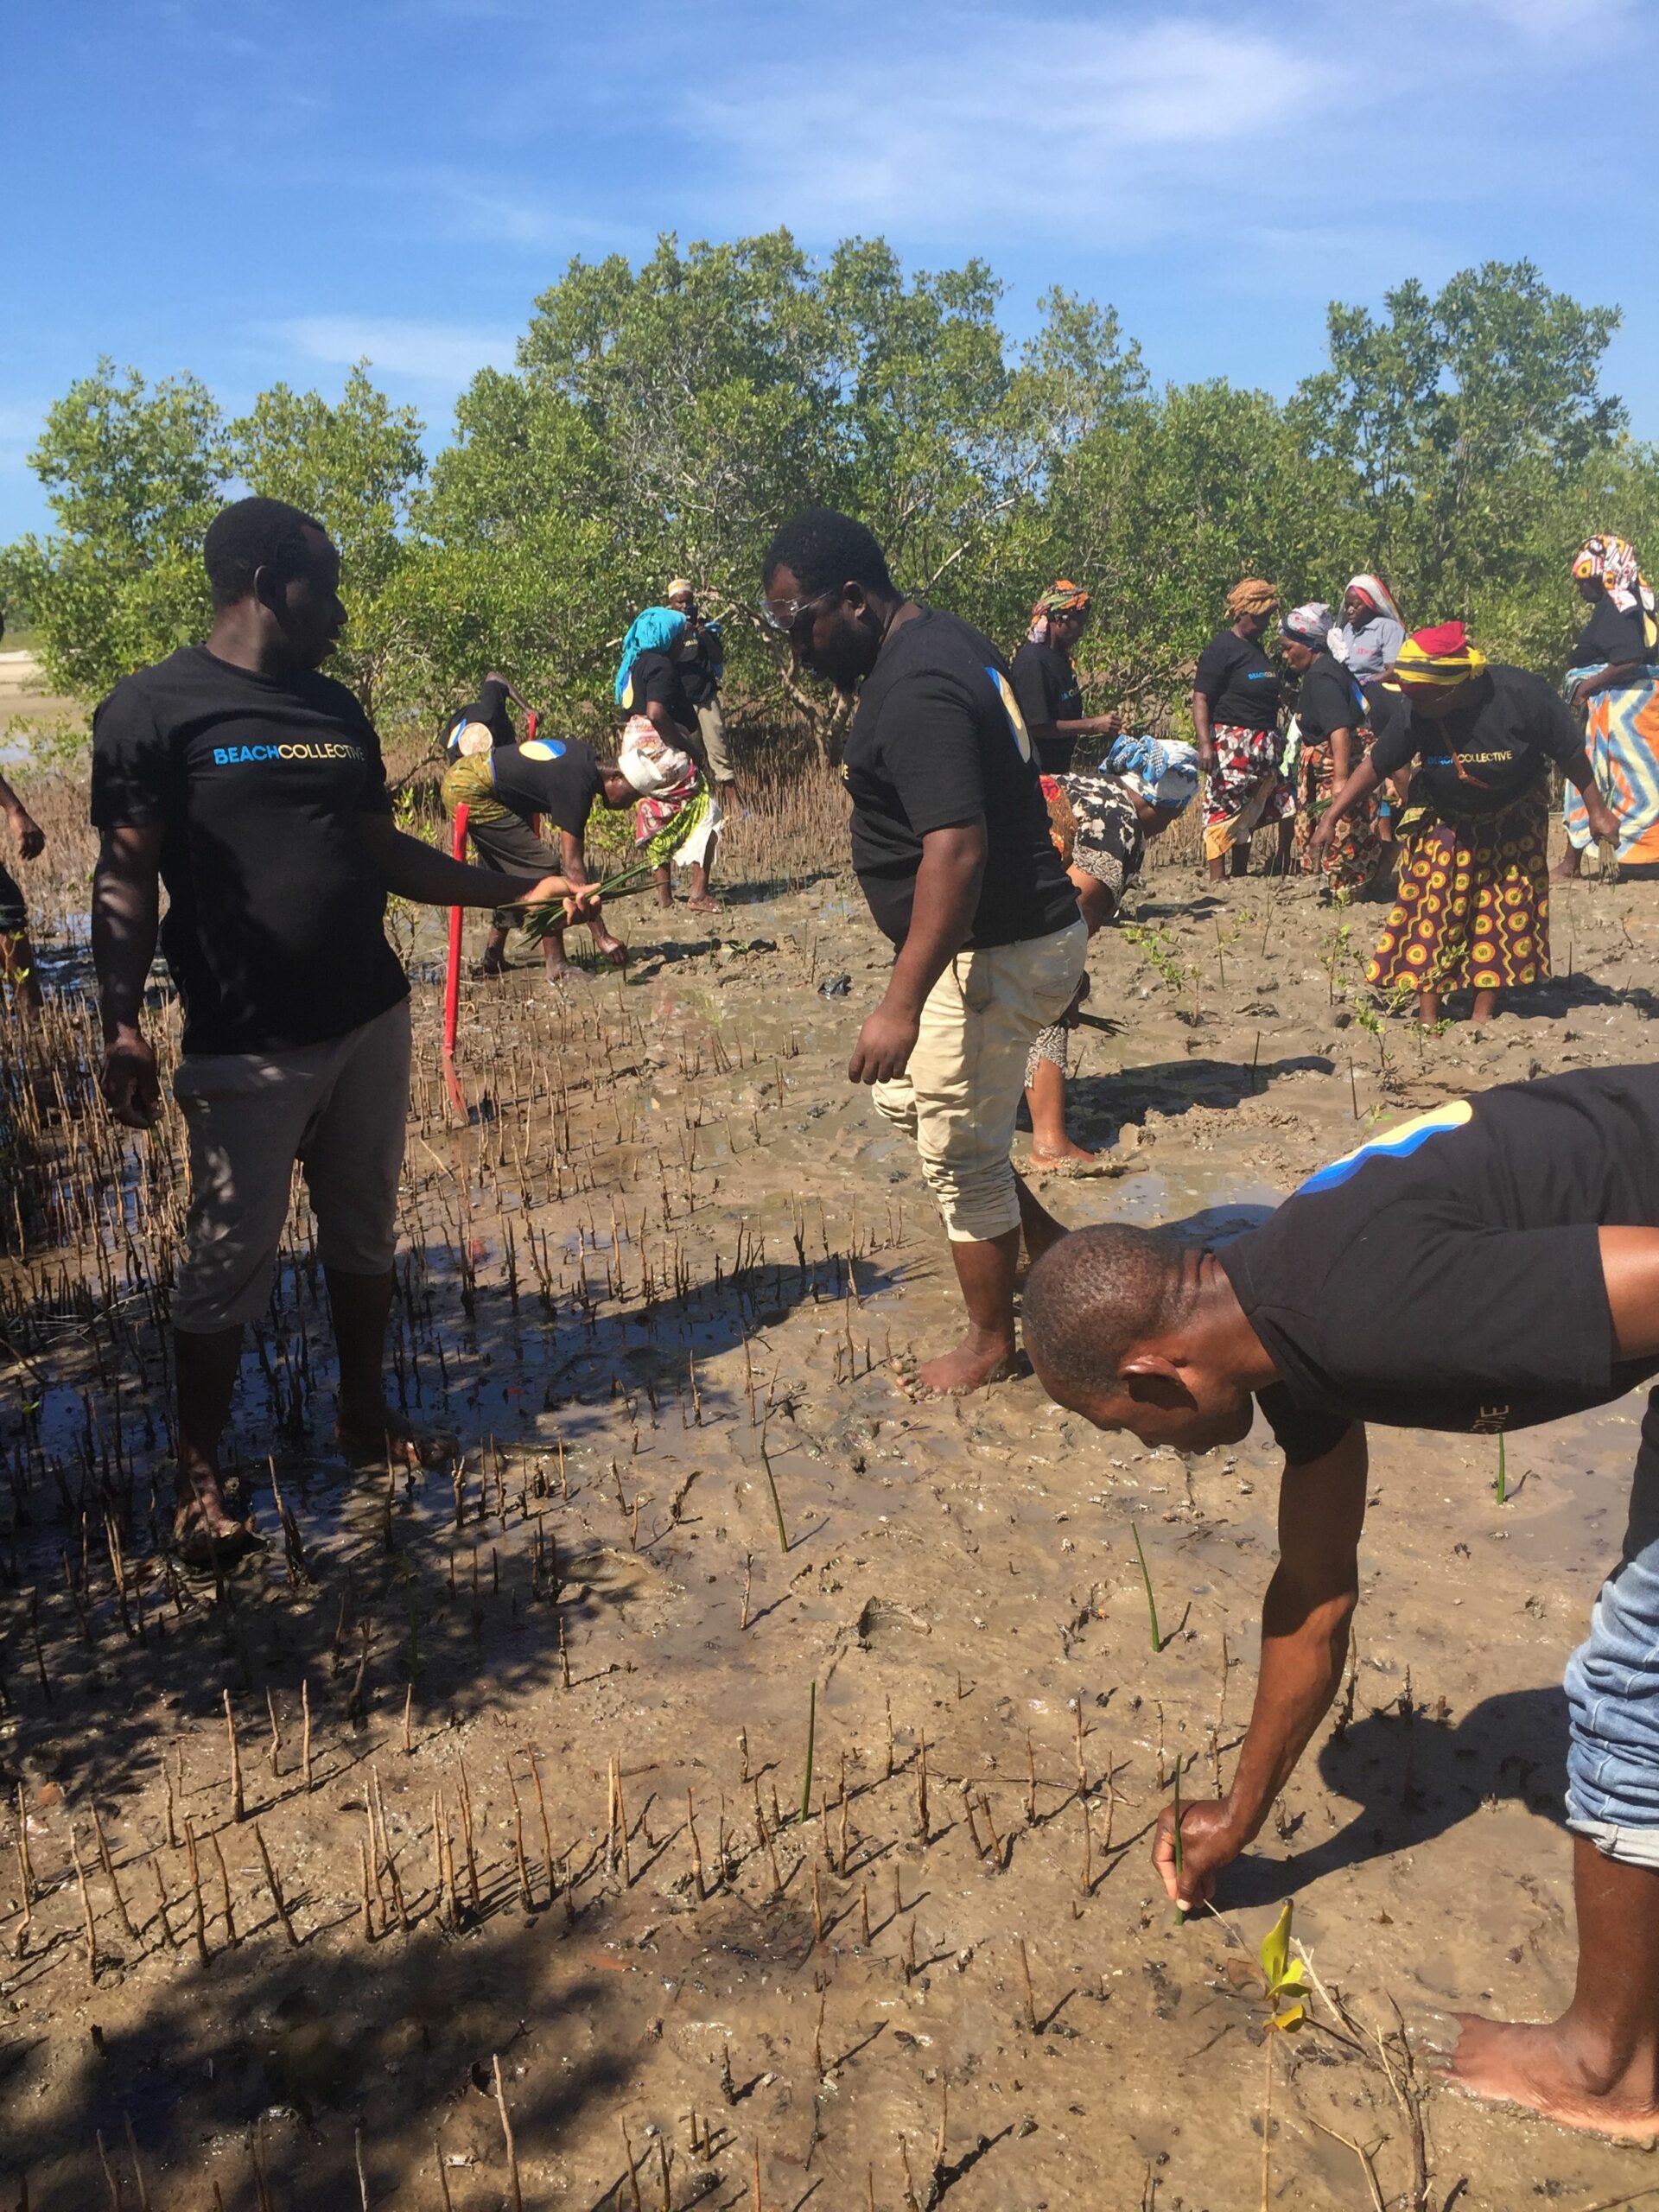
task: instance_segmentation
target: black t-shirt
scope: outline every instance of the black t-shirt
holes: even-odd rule
[[[1017,649],[1011,664],[1011,677],[1019,707],[1032,737],[1040,772],[1054,777],[1071,772],[1077,741],[1075,734],[1062,734],[1053,728],[1059,721],[1077,721],[1085,718],[1080,684],[1069,655],[1052,644],[1027,640]]]
[[[1508,664],[1493,662],[1466,687],[1466,701],[1437,721],[1411,707],[1378,736],[1370,757],[1380,777],[1398,773],[1414,759],[1422,764],[1412,782],[1412,795],[1452,820],[1478,819],[1497,812],[1545,780],[1551,760],[1564,766],[1582,750],[1583,737],[1563,699],[1542,677]]]
[[[668,652],[650,651],[639,654],[630,666],[621,704],[626,714],[644,714],[648,702],[662,705],[680,728],[695,731],[697,719],[684,683],[681,667]]]
[[[1353,729],[1368,723],[1367,705],[1355,680],[1332,654],[1323,652],[1310,665],[1301,678],[1296,709],[1302,741],[1307,746],[1323,745],[1336,728]]]
[[[1271,730],[1277,727],[1281,690],[1279,673],[1257,641],[1241,638],[1230,628],[1218,635],[1205,649],[1198,663],[1194,688],[1208,700],[1212,724],[1228,724],[1254,730]]]
[[[1618,1361],[1599,1256],[1598,1225],[1659,1226],[1659,1065],[1573,1072],[1452,1102],[1375,1139],[1314,1175],[1264,1224],[1226,1245],[1216,1255],[1281,1378],[1259,1401],[1294,1463],[1321,1455],[1353,1421],[1484,1434],[1535,1425],[1611,1401],[1659,1371],[1659,1357]]]
[[[581,740],[537,740],[523,746],[499,750],[492,755],[491,765],[495,793],[503,803],[521,817],[544,816],[560,830],[582,837],[601,785],[597,756],[592,747]]]
[[[897,945],[907,934],[923,838],[930,831],[983,819],[988,848],[969,947],[980,949],[1046,936],[1077,919],[1077,895],[1054,848],[1031,744],[1006,667],[988,639],[955,615],[927,608],[891,629],[862,690],[843,754],[842,774],[854,804],[851,833],[854,864],[876,925]]]
[[[1585,668],[1629,664],[1645,664],[1659,655],[1659,647],[1651,647],[1647,644],[1644,619],[1639,605],[1621,612],[1605,588],[1577,640],[1573,658],[1574,665]]]
[[[719,679],[715,671],[720,655],[718,637],[689,626],[685,636],[672,654],[687,698],[694,709],[712,702],[717,695]]]
[[[194,645],[119,683],[94,715],[91,818],[96,828],[163,824],[161,873],[170,902],[161,928],[161,944],[184,1007],[184,1050],[192,1053],[267,1052],[323,1041],[358,1027],[408,995],[406,976],[384,932],[385,886],[365,847],[359,815],[391,813],[378,741],[356,697],[338,682],[309,671],[279,679],[241,670]]]

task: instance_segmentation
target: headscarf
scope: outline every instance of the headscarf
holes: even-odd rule
[[[1047,641],[1049,620],[1052,615],[1074,611],[1087,611],[1091,604],[1091,595],[1084,589],[1066,579],[1060,579],[1038,599],[1032,607],[1032,624],[1027,634],[1029,643],[1042,644]]]
[[[1486,665],[1486,656],[1468,640],[1465,624],[1452,620],[1417,631],[1406,639],[1391,675],[1383,680],[1385,688],[1407,691],[1455,687],[1479,674]]]
[[[646,652],[665,651],[682,641],[686,629],[686,619],[681,613],[664,607],[647,607],[635,619],[625,638],[614,686],[614,701],[622,705],[632,661]]]
[[[1344,600],[1349,593],[1357,593],[1364,599],[1373,610],[1398,622],[1404,627],[1403,618],[1389,590],[1380,576],[1373,573],[1362,573],[1351,578],[1344,590]]]
[[[1620,613],[1638,610],[1649,620],[1656,614],[1656,594],[1640,570],[1635,547],[1618,536],[1598,534],[1588,538],[1573,559],[1572,572],[1574,580],[1592,577],[1599,581]]]
[[[1300,606],[1281,620],[1281,635],[1319,652],[1325,650],[1333,623],[1331,607],[1324,602],[1309,602]]]
[[[1235,621],[1245,615],[1271,614],[1280,605],[1280,595],[1275,587],[1263,579],[1252,577],[1243,580],[1227,594],[1226,607],[1230,618]]]
[[[1149,803],[1161,809],[1182,811],[1198,792],[1199,778],[1196,747],[1181,741],[1160,741],[1147,735],[1123,735],[1113,741],[1104,764],[1105,771],[1129,785]]]
[[[665,742],[645,715],[633,715],[625,728],[618,759],[618,769],[641,798],[654,798],[676,791],[680,785],[691,785],[697,772],[689,755]]]
[[[672,580],[668,583],[664,594],[664,601],[671,601],[677,595],[684,595],[695,598],[695,587],[689,579],[679,577]]]

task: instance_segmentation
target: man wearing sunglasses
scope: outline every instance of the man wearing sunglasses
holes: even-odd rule
[[[1021,1230],[1034,1256],[1064,1233],[1014,1173],[1010,1154],[1028,1052],[1038,1033],[1070,1006],[1083,973],[1087,939],[1075,894],[1052,843],[1029,736],[1004,662],[988,639],[959,618],[909,600],[893,583],[880,545],[864,525],[828,509],[804,512],[776,533],[763,561],[764,614],[788,637],[798,667],[859,698],[842,766],[853,805],[851,855],[874,921],[897,950],[883,1001],[864,1020],[849,1067],[849,1080],[871,1085],[877,1110],[915,1138],[925,1174],[940,1205],[969,1325],[957,1346],[918,1368],[915,1395],[967,1393],[1017,1371],[1013,1293]]]

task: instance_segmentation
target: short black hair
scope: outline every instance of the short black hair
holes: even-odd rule
[[[1074,1230],[1049,1249],[1031,1268],[1021,1300],[1025,1344],[1043,1377],[1073,1396],[1106,1395],[1116,1386],[1121,1361],[1130,1347],[1182,1317],[1190,1301],[1183,1287],[1182,1247],[1166,1236],[1122,1224],[1100,1224]]]
[[[284,582],[306,574],[311,557],[302,534],[306,529],[322,531],[324,526],[313,516],[284,501],[254,495],[223,507],[209,525],[203,542],[203,558],[215,607],[237,605],[252,594],[256,572],[264,567]]]
[[[765,552],[762,566],[762,589],[768,589],[778,570],[787,566],[809,597],[815,598],[851,581],[887,597],[896,594],[883,550],[868,528],[855,518],[827,507],[804,510],[776,531]]]

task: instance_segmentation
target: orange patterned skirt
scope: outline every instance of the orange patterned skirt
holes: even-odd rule
[[[1505,989],[1529,985],[1550,975],[1547,852],[1548,800],[1542,785],[1500,814],[1482,822],[1450,823],[1430,817],[1406,845],[1396,899],[1367,970],[1367,982],[1386,990]]]

